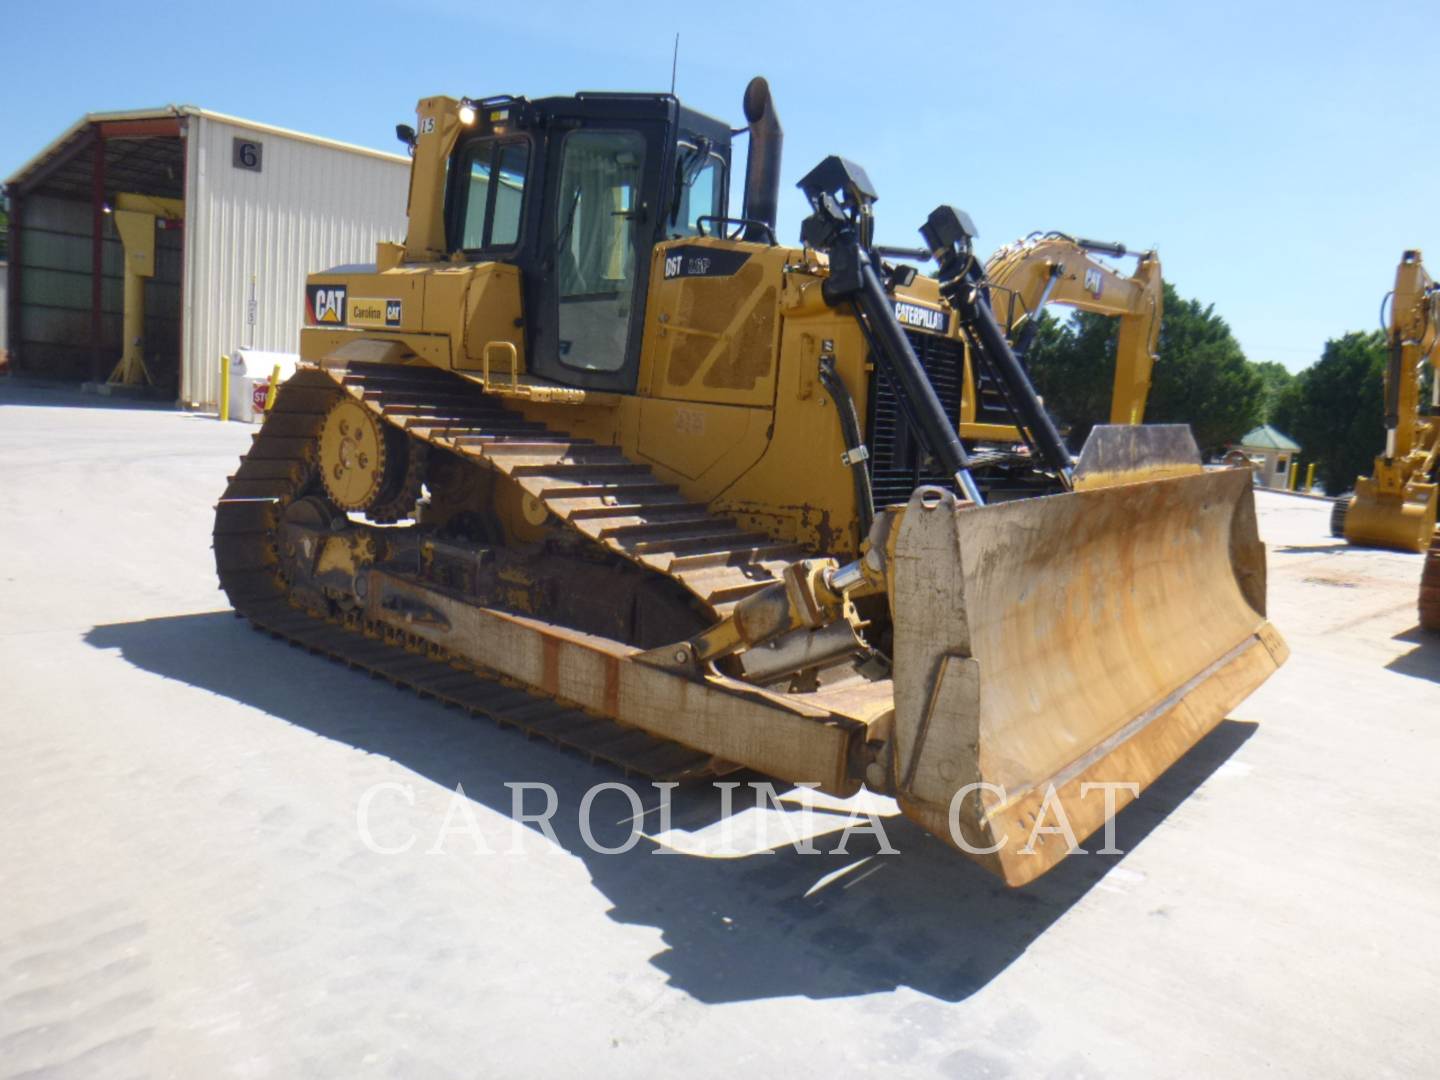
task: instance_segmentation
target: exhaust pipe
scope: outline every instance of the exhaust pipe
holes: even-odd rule
[[[746,225],[743,237],[746,241],[758,242],[772,239],[777,217],[783,132],[775,112],[767,81],[758,75],[750,81],[744,94],[743,108],[749,129],[749,136],[742,216],[753,224]]]

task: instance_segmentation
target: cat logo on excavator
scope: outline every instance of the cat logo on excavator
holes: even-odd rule
[[[1186,427],[1098,427],[1076,459],[1065,445],[994,317],[969,217],[942,205],[920,230],[935,276],[882,261],[873,241],[874,188],[858,166],[831,156],[800,181],[811,210],[796,248],[774,238],[782,134],[763,78],[745,91],[749,146],[740,217],[728,217],[731,127],[659,93],[421,101],[413,161],[406,242],[379,244],[375,265],[312,274],[301,370],[285,384],[217,508],[214,548],[221,582],[236,609],[267,630],[450,702],[661,780],[712,776],[743,766],[844,797],[863,786],[894,796],[905,815],[1017,885],[1062,860],[1070,846],[1050,832],[1030,843],[1038,819],[1062,812],[1081,841],[1190,748],[1285,659],[1285,645],[1264,617],[1265,569],[1248,470],[1205,470]],[[344,326],[345,295],[405,298],[404,328]],[[961,438],[981,385],[1009,410],[1005,439]]]

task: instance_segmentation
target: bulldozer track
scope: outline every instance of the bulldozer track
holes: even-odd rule
[[[667,486],[641,479],[638,468],[620,469],[616,454],[605,455],[602,472],[588,454],[571,461],[583,441],[564,439],[512,414],[478,391],[443,392],[458,381],[441,371],[435,376],[394,371],[394,365],[357,365],[342,373],[302,369],[279,390],[272,409],[217,504],[213,543],[220,583],[236,611],[261,631],[431,698],[645,776],[661,780],[685,780],[724,773],[736,767],[703,752],[588,713],[506,682],[496,673],[476,668],[419,638],[353,614],[322,616],[292,602],[281,564],[276,536],[287,505],[302,495],[314,477],[319,433],[327,411],[348,390],[415,436],[475,457],[503,446],[518,453],[504,459],[512,474],[539,491],[557,491],[581,510],[614,491],[636,496],[635,487],[644,487],[647,502]],[[634,516],[639,504],[598,505]],[[600,538],[606,547],[625,542],[612,533]],[[577,519],[590,524],[607,519],[596,513]],[[647,548],[637,553],[641,563],[657,549]],[[662,511],[674,507],[671,499],[657,504]],[[431,395],[423,405],[416,394]],[[650,537],[667,535],[660,527]]]
[[[704,505],[687,500],[678,487],[657,477],[647,465],[629,460],[618,447],[597,445],[527,420],[472,383],[429,365],[353,364],[326,374],[385,421],[423,442],[493,468],[514,481],[558,519],[606,550],[683,584],[719,619],[747,596],[779,581],[784,567],[807,554],[801,546],[742,529],[732,520],[711,515]]]

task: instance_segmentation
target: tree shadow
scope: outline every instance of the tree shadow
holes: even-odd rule
[[[246,703],[280,720],[392,760],[448,789],[462,783],[468,798],[501,814],[510,814],[512,794],[505,782],[545,781],[557,789],[560,809],[552,821],[561,847],[582,860],[618,922],[659,928],[667,948],[650,959],[671,985],[706,1003],[735,1002],[798,995],[819,999],[889,991],[904,985],[944,1001],[960,1001],[992,981],[1125,856],[1074,855],[1032,885],[1015,891],[900,817],[883,819],[889,840],[900,854],[885,855],[872,835],[852,835],[845,855],[832,853],[837,836],[818,837],[819,855],[803,855],[790,846],[730,858],[656,852],[657,845],[646,837],[624,855],[597,854],[582,839],[576,811],[585,792],[598,783],[625,779],[621,772],[388,686],[257,633],[227,611],[97,626],[85,638],[92,647],[117,650],[134,666]],[[1116,845],[1123,852],[1132,850],[1252,735],[1256,724],[1226,720],[1116,818]],[[674,792],[671,830],[695,831],[720,820],[720,793],[707,783]],[[630,806],[618,795],[596,802],[593,835],[602,845],[619,846],[630,834]],[[632,779],[649,812],[659,800],[645,782]],[[604,810],[624,812],[619,821],[600,820]]]
[[[1393,636],[1391,640],[1416,644],[1416,648],[1391,660],[1385,665],[1386,669],[1405,675],[1440,682],[1440,635],[1423,629],[1418,625]]]
[[[1344,541],[1338,539],[1331,543],[1314,545],[1272,545],[1268,550],[1273,554],[1338,554],[1347,550],[1351,546]]]

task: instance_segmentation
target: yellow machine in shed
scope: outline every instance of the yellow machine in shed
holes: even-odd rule
[[[1016,885],[1033,879],[1071,850],[1053,826],[1059,817],[1082,839],[1173,763],[1285,659],[1286,647],[1264,617],[1265,567],[1247,471],[1202,471],[1188,428],[1099,427],[1077,460],[1063,444],[991,311],[968,217],[941,205],[920,229],[938,276],[883,259],[873,244],[874,191],[861,168],[830,156],[799,181],[812,210],[794,247],[774,236],[782,133],[762,78],[744,96],[750,139],[740,217],[728,217],[731,128],[664,95],[587,93],[558,98],[425,99],[400,134],[414,152],[405,243],[380,244],[375,264],[311,275],[300,371],[286,383],[217,507],[214,545],[221,582],[237,609],[266,631],[656,779],[704,778],[745,765],[842,796],[864,787],[894,795],[907,815]],[[991,505],[986,477],[1018,456],[966,446],[958,427],[966,349],[1002,391],[1041,496]]]
[[[123,279],[123,353],[108,379],[108,383],[129,386],[155,385],[155,381],[145,361],[145,282],[155,276],[156,227],[175,226],[184,221],[184,205],[182,200],[121,192],[109,209],[122,242],[124,264]]]

